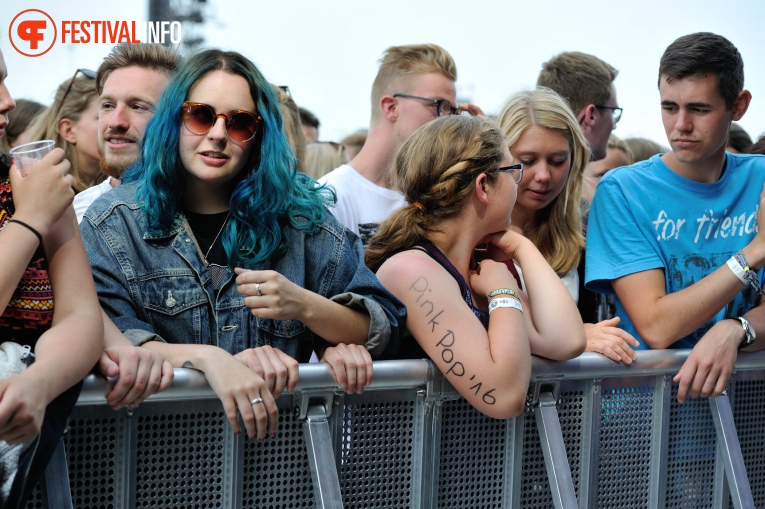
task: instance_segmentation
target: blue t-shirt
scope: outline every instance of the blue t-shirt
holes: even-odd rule
[[[586,288],[601,293],[614,293],[610,281],[637,272],[660,268],[664,270],[666,294],[681,290],[697,282],[723,265],[735,253],[750,243],[756,234],[759,199],[765,180],[765,155],[736,155],[728,153],[726,169],[719,181],[712,183],[699,183],[680,176],[664,164],[659,154],[644,162],[610,171],[599,183],[590,211],[586,254]],[[719,320],[742,315],[758,303],[758,295],[751,287],[747,287],[708,322],[691,334],[673,344],[671,348],[693,348],[700,338]],[[640,349],[647,349],[617,296],[615,314],[621,318],[620,327],[635,336],[641,343]],[[761,269],[758,274],[762,282],[765,269]]]

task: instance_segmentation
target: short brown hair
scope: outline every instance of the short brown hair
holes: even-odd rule
[[[440,46],[433,44],[420,44],[418,45],[392,46],[387,49],[380,60],[380,66],[372,87],[371,97],[372,107],[372,123],[376,121],[379,115],[378,106],[380,99],[386,95],[407,92],[413,78],[430,73],[440,73],[452,81],[456,81],[457,77],[456,65],[450,54]]]
[[[552,89],[567,101],[576,116],[587,104],[604,105],[611,95],[611,85],[618,74],[618,70],[595,56],[580,52],[563,52],[544,63],[537,81],[537,85]]]
[[[118,69],[133,66],[163,71],[169,75],[175,71],[180,63],[181,57],[175,51],[160,44],[148,43],[133,44],[123,43],[114,46],[110,52],[100,65],[97,72],[96,81],[96,92],[101,95],[105,81],[112,72]]]

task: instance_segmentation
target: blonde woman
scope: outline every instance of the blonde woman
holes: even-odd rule
[[[95,81],[96,72],[86,69],[77,69],[73,77],[59,85],[53,104],[42,114],[35,124],[32,140],[50,139],[55,141],[57,147],[63,148],[67,158],[72,164],[70,172],[73,178],[73,189],[78,193],[100,182],[101,178],[100,161],[97,144],[98,134],[99,97],[97,93]]]
[[[541,87],[531,91],[522,91],[512,96],[499,115],[498,121],[514,159],[524,165],[524,175],[518,186],[518,196],[512,215],[512,229],[532,241],[556,273],[560,276],[580,310],[585,321],[593,321],[588,304],[595,301],[594,293],[583,293],[578,270],[585,245],[582,227],[580,205],[582,194],[583,171],[590,158],[590,149],[570,108],[558,94],[549,89]],[[631,346],[639,346],[634,337],[617,327],[620,319],[615,318],[595,323],[586,323],[587,351],[598,352],[614,360],[630,364],[637,357]]]
[[[400,357],[429,357],[470,404],[483,413],[493,418],[511,418],[522,411],[530,376],[530,353],[560,360],[572,358],[583,352],[585,339],[581,319],[563,284],[531,242],[508,228],[523,167],[512,158],[496,124],[466,115],[437,118],[419,128],[396,153],[392,168],[395,189],[403,193],[408,203],[385,220],[367,248],[366,261],[383,284],[406,305],[408,337],[403,338]],[[504,262],[511,258],[528,274],[524,293]],[[475,260],[476,246],[488,243],[488,257],[478,264]]]

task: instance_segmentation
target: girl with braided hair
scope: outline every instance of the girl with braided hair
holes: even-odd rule
[[[404,194],[409,204],[386,218],[366,249],[366,262],[382,282],[407,307],[407,336],[402,342],[400,357],[429,357],[470,404],[483,413],[493,418],[509,418],[521,414],[530,377],[530,353],[562,361],[579,355],[585,348],[584,330],[577,309],[560,279],[530,241],[509,228],[518,183],[524,167],[514,163],[499,127],[489,121],[462,115],[437,118],[418,129],[400,148],[393,161],[393,186]],[[523,293],[504,261],[511,259],[524,271],[527,291]],[[478,258],[476,246],[489,245]]]

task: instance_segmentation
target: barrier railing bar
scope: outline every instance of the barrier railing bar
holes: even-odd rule
[[[729,398],[727,394],[723,393],[718,397],[708,398],[717,437],[718,449],[721,454],[731,497],[735,509],[754,509],[754,503],[736,430]]]
[[[582,412],[580,472],[578,497],[580,509],[597,508],[597,503],[599,440],[601,410],[601,379],[595,379],[585,383],[583,391]]]
[[[343,509],[343,505],[336,462],[332,447],[332,443],[327,416],[327,410],[321,405],[310,405],[306,417],[303,423],[304,436],[313,483],[316,507],[322,509]]]
[[[667,459],[668,455],[670,408],[671,404],[671,387],[672,381],[670,375],[656,376],[654,387],[652,416],[651,463],[649,498],[649,509],[664,509],[666,500]]]
[[[41,490],[43,494],[45,507],[61,509],[73,509],[73,505],[72,500],[66,455],[63,441],[60,441],[55,449],[52,457],[45,471],[42,481]]]
[[[577,509],[577,502],[557,411],[555,397],[549,392],[540,392],[539,401],[534,410],[551,491],[555,509]]]

